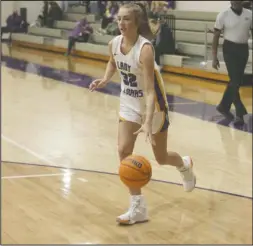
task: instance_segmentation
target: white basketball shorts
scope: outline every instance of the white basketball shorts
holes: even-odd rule
[[[152,125],[152,133],[154,134],[165,131],[168,129],[170,123],[169,122],[168,111],[166,108],[164,111],[154,112],[153,120]],[[140,125],[142,125],[143,124],[145,119],[145,115],[142,115],[130,108],[125,106],[120,106],[120,108],[119,117],[120,121],[127,121],[136,123]]]

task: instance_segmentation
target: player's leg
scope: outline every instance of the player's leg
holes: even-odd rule
[[[139,121],[135,119],[134,118],[132,122],[122,118],[121,119],[119,123],[118,136],[118,152],[120,161],[121,161],[133,153],[134,146],[136,141],[137,135],[133,134],[141,127],[141,125],[133,121]],[[141,195],[141,190],[139,189],[130,189],[130,194],[133,195]],[[130,118],[128,117],[124,116],[126,117],[124,118]]]
[[[167,112],[159,112],[154,115],[154,122],[153,126],[157,128],[156,129],[153,136],[156,143],[156,145],[152,146],[154,155],[157,162],[161,165],[168,165],[175,166],[180,173],[183,179],[183,184],[185,191],[189,192],[193,190],[195,187],[196,182],[196,178],[193,172],[192,168],[193,164],[191,159],[189,156],[181,157],[178,153],[171,151],[167,151],[167,136],[169,124],[169,121]],[[156,127],[158,124],[159,128]]]
[[[131,122],[121,118],[119,122],[118,135],[118,152],[120,161],[121,161],[128,156],[132,154],[137,136],[133,133],[136,132],[140,127],[140,125],[134,122]]]
[[[124,115],[124,120],[122,117],[119,124],[118,137],[118,149],[120,161],[121,161],[128,156],[132,154],[136,140],[137,136],[133,134],[141,127],[140,123],[135,123],[141,120],[136,117],[131,116],[131,117]],[[142,222],[147,220],[147,211],[144,199],[141,193],[141,189],[130,189],[130,206],[127,212],[117,217],[117,222],[121,224],[133,224],[137,222]]]

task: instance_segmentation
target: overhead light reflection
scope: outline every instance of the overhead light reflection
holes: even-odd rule
[[[63,171],[64,175],[63,173],[62,178],[61,180],[63,185],[61,188],[63,195],[66,198],[68,198],[71,188],[72,178],[73,172],[67,169],[64,169]]]

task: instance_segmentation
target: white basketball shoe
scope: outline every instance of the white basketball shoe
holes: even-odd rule
[[[132,224],[144,222],[148,221],[148,218],[146,205],[144,199],[145,198],[141,195],[137,195],[135,196],[131,196],[129,210],[125,213],[117,217],[116,221],[120,224],[130,225]]]
[[[193,162],[191,158],[192,157],[186,156],[184,157],[182,157],[182,158],[184,162],[184,167],[182,168],[178,168],[179,171],[182,177],[183,181],[183,185],[184,189],[186,192],[190,192],[195,188],[196,182],[196,177],[193,171]]]

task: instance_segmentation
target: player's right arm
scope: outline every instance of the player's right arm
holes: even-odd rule
[[[110,57],[108,62],[107,65],[104,76],[102,79],[97,79],[92,82],[89,87],[90,90],[93,91],[98,88],[101,88],[107,85],[107,84],[110,80],[116,71],[117,69],[115,61],[113,56],[112,49],[112,39],[109,43],[109,51]]]
[[[107,65],[105,73],[103,80],[109,81],[112,77],[116,71],[117,68],[116,65],[113,55],[112,50],[112,41],[110,41],[109,44],[109,49],[110,57],[108,62]]]

